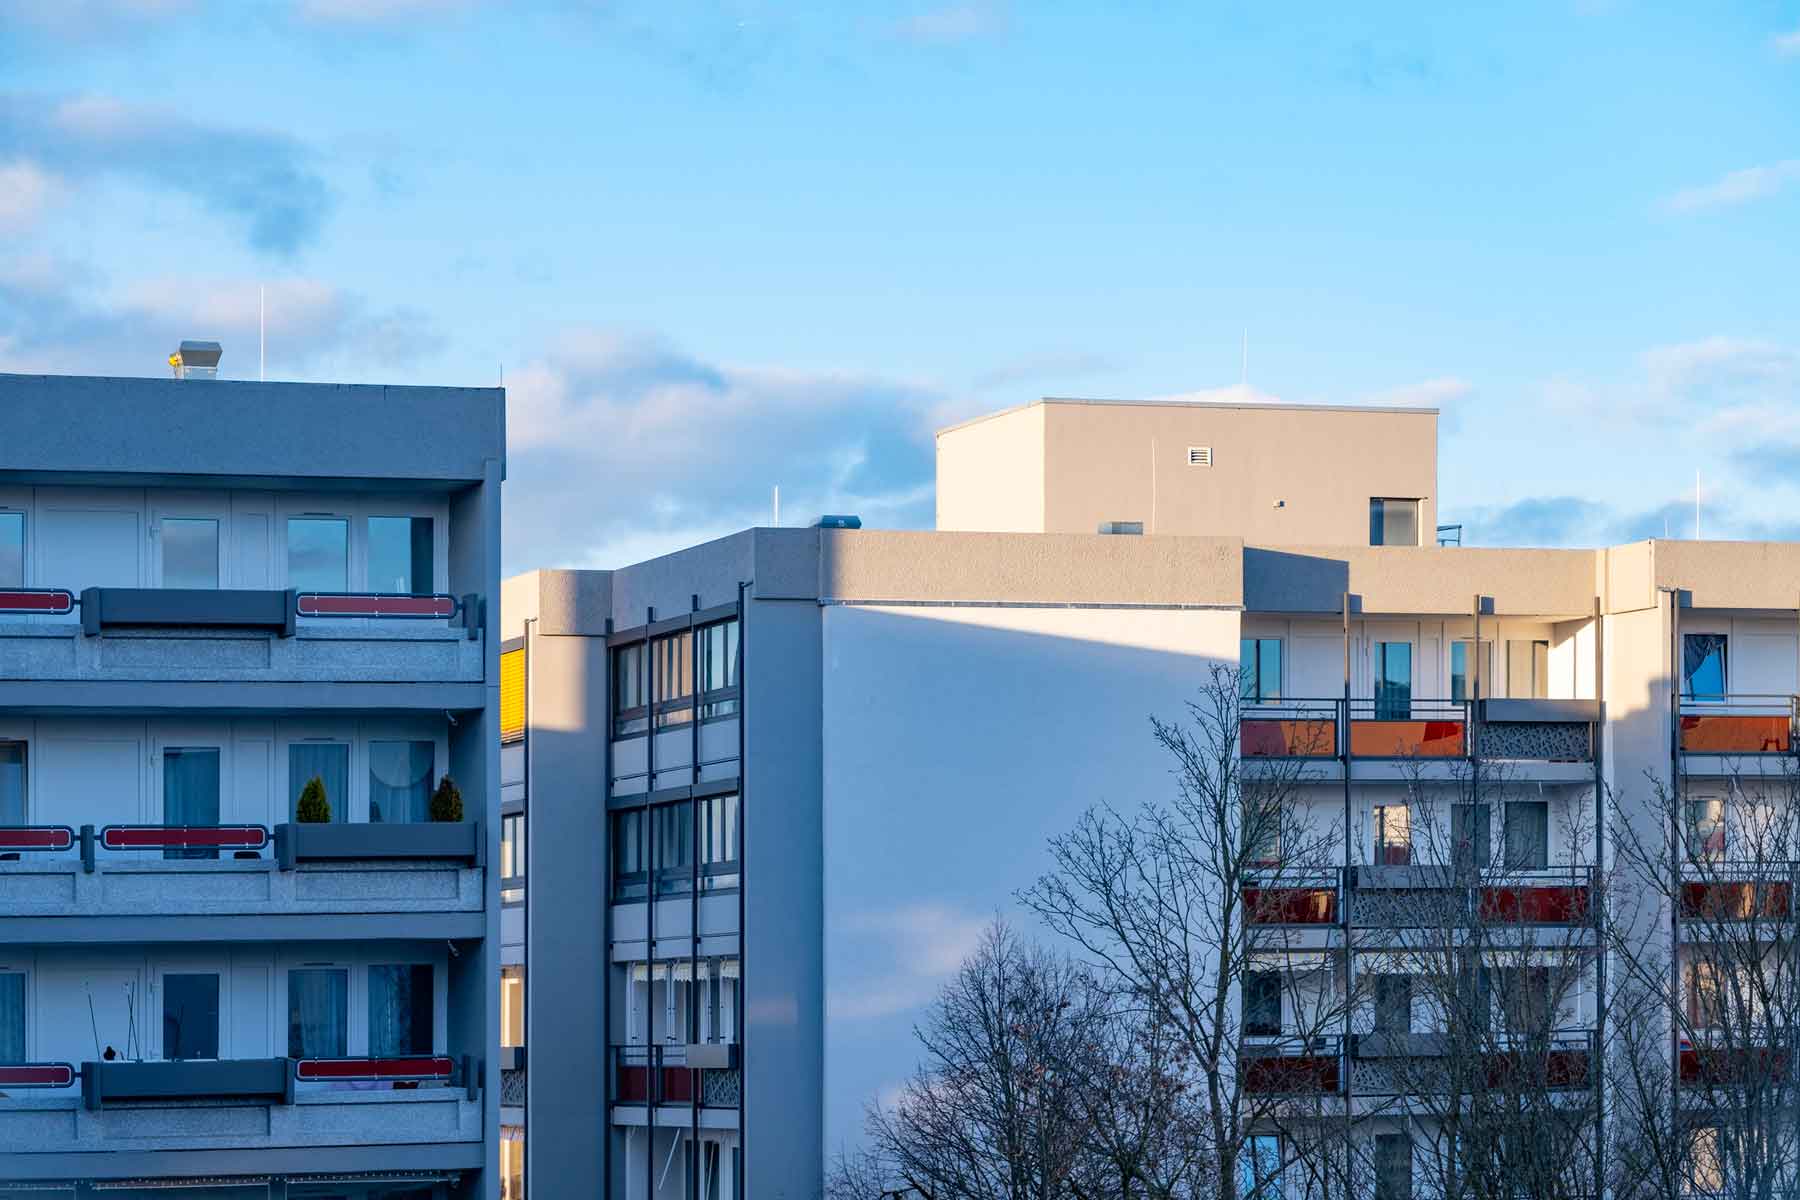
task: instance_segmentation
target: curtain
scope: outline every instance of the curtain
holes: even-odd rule
[[[220,820],[220,751],[215,748],[165,748],[162,753],[163,773],[164,823],[171,825],[217,825]],[[164,857],[170,859],[218,859],[217,848],[165,849]]]
[[[368,1002],[368,1039],[370,1056],[385,1057],[431,1053],[433,1040],[432,969],[427,965],[380,965],[369,967]]]
[[[296,1058],[318,1058],[343,1057],[347,1052],[348,972],[341,968],[309,968],[289,971],[289,1031],[288,1056]]]
[[[1688,634],[1683,637],[1683,673],[1684,693],[1691,699],[1723,699],[1725,660],[1727,637],[1722,634]]]
[[[21,972],[0,973],[0,1062],[16,1063],[25,1061],[25,975]]]
[[[1505,812],[1506,868],[1511,869],[1542,869],[1547,866],[1548,820],[1547,803],[1539,801],[1508,802]]]
[[[341,742],[292,743],[289,748],[289,763],[290,819],[295,819],[299,795],[309,780],[316,776],[322,780],[331,809],[332,821],[339,822],[347,821],[349,756],[349,747]]]
[[[429,820],[429,801],[433,786],[435,744],[430,741],[377,741],[370,743],[369,820],[373,822],[423,822]]]
[[[22,825],[26,823],[25,802],[25,767],[23,743],[0,743],[0,825]]]

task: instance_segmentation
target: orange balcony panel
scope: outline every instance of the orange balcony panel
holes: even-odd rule
[[[1786,753],[1791,749],[1791,720],[1786,714],[1758,715],[1736,714],[1685,714],[1680,717],[1680,738],[1682,751],[1690,753],[1737,754]]]
[[[1589,887],[1582,885],[1521,886],[1484,886],[1480,896],[1480,912],[1482,919],[1497,922],[1548,925],[1572,925],[1585,923],[1589,912]]]
[[[1336,755],[1336,722],[1328,718],[1281,719],[1277,718],[1245,718],[1240,721],[1240,747],[1242,757],[1332,757]]]
[[[1464,723],[1460,720],[1356,720],[1351,723],[1350,745],[1352,756],[1375,758],[1458,758],[1464,754]]]
[[[1286,1057],[1251,1057],[1243,1060],[1244,1088],[1247,1093],[1262,1095],[1328,1094],[1339,1091],[1339,1059],[1332,1055],[1306,1055]]]
[[[1792,886],[1788,881],[1712,881],[1683,883],[1681,897],[1681,915],[1684,920],[1746,921],[1754,919],[1779,920],[1787,918],[1791,912]]]
[[[1332,925],[1337,923],[1337,896],[1334,888],[1283,887],[1273,888],[1247,887],[1242,891],[1247,923],[1255,925]]]

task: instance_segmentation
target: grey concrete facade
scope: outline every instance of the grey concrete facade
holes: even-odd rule
[[[497,662],[504,393],[497,389],[415,388],[0,375],[0,645],[0,1064],[0,1178],[0,1184],[74,1196],[102,1187],[229,1186],[232,1195],[279,1197],[327,1179],[346,1196],[497,1200],[500,787]],[[152,1100],[18,1084],[19,1061],[72,1066],[167,1063],[167,1092]],[[297,821],[297,795],[313,775],[327,783],[332,838],[277,856],[278,827]],[[43,588],[124,598],[104,622],[30,613],[19,606]],[[274,1062],[289,1084],[284,1097],[209,1095],[233,1063]],[[428,796],[446,778],[457,784],[464,812],[455,828],[430,823]],[[350,606],[343,617],[310,617],[294,596],[330,595]],[[376,614],[401,610],[431,595],[436,614],[415,620]],[[72,831],[73,846],[31,844],[57,828]]]

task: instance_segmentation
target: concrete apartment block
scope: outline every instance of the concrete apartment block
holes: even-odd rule
[[[166,1195],[436,1200],[499,1196],[499,777],[497,635],[504,398],[500,390],[238,383],[190,376],[171,380],[0,375],[0,809],[0,1195]],[[461,790],[462,821],[432,821],[431,795],[446,777]],[[300,797],[317,778],[330,811],[315,810]]]

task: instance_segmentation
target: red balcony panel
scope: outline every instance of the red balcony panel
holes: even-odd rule
[[[420,619],[447,619],[455,615],[458,603],[455,597],[447,595],[421,595],[302,593],[295,598],[297,615],[308,617],[390,617]]]
[[[664,1067],[661,1072],[662,1091],[660,1100],[665,1103],[690,1103],[694,1098],[693,1081],[693,1072],[683,1067]]]
[[[1748,921],[1754,919],[1785,920],[1792,911],[1792,885],[1784,880],[1740,881],[1704,881],[1683,883],[1681,895],[1681,917],[1686,920]]]
[[[72,1066],[66,1063],[31,1063],[27,1064],[0,1064],[0,1087],[25,1088],[62,1088],[72,1086],[77,1076]]]
[[[617,1069],[617,1099],[622,1102],[633,1103],[648,1103],[650,1076],[648,1067],[620,1065]]]
[[[1590,1056],[1587,1049],[1552,1049],[1539,1057],[1522,1051],[1490,1055],[1487,1066],[1487,1085],[1492,1088],[1528,1088],[1540,1084],[1549,1089],[1571,1089],[1587,1087],[1589,1079]]]
[[[1269,1095],[1321,1094],[1337,1093],[1340,1086],[1340,1061],[1336,1055],[1300,1055],[1289,1056],[1252,1057],[1243,1060],[1244,1090],[1250,1094]]]
[[[101,833],[101,846],[111,850],[187,849],[260,849],[269,842],[268,830],[260,826],[120,826],[106,826]]]
[[[1337,923],[1337,894],[1334,888],[1310,887],[1245,887],[1242,891],[1247,923],[1259,925],[1332,925]]]
[[[1685,714],[1680,717],[1680,748],[1687,753],[1743,754],[1788,753],[1791,748],[1792,719],[1786,714]]]
[[[1693,1047],[1684,1043],[1679,1056],[1681,1082],[1696,1084],[1736,1084],[1758,1079],[1777,1081],[1786,1079],[1792,1054],[1784,1048]]]
[[[1465,754],[1464,722],[1460,720],[1353,720],[1351,724],[1350,747],[1352,756],[1372,758],[1455,758]]]
[[[1329,718],[1243,718],[1240,722],[1240,748],[1242,757],[1331,757],[1336,755],[1336,721]]]
[[[71,849],[74,844],[74,833],[69,827],[36,826],[19,826],[15,827],[0,827],[0,850],[33,851],[59,851]]]
[[[357,1081],[450,1079],[453,1069],[451,1058],[439,1056],[406,1056],[379,1058],[303,1059],[296,1062],[296,1078],[301,1081]]]
[[[70,591],[62,589],[0,589],[0,614],[66,615],[72,611],[74,604],[74,596]]]
[[[1584,923],[1588,920],[1590,891],[1586,885],[1520,885],[1485,887],[1481,889],[1480,912],[1482,919],[1495,922],[1547,925],[1572,925]]]

